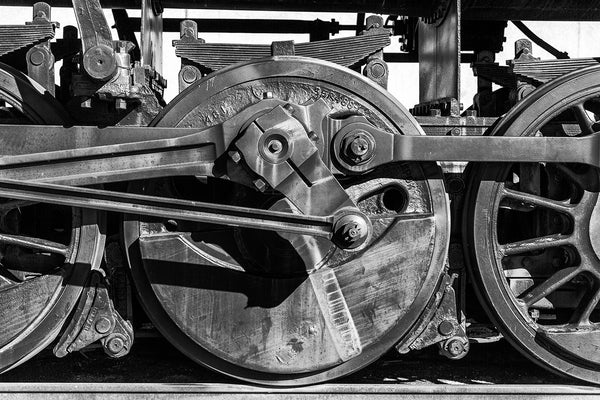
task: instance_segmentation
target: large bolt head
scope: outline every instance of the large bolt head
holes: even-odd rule
[[[83,63],[85,70],[91,78],[98,80],[108,80],[115,74],[117,67],[113,49],[105,45],[97,45],[87,50],[83,57]]]
[[[115,335],[115,336],[109,339],[106,345],[106,349],[111,353],[114,355],[118,354],[124,349],[125,345],[124,339],[120,337]]]
[[[373,157],[375,148],[375,141],[371,134],[365,131],[358,130],[349,133],[344,138],[342,142],[342,154],[347,161],[353,164],[358,164],[365,163]]]
[[[29,58],[30,61],[32,65],[37,66],[41,65],[44,61],[45,60],[45,56],[43,52],[39,50],[35,50],[30,53]]]
[[[352,213],[343,215],[334,222],[333,233],[333,240],[335,244],[344,249],[356,249],[366,242],[370,234],[370,224],[364,215],[357,214]]]
[[[95,326],[96,331],[100,334],[104,334],[108,332],[111,328],[112,325],[110,320],[105,317],[101,317],[96,321]]]

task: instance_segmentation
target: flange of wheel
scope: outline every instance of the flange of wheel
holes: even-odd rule
[[[596,169],[576,164],[538,163],[509,165],[483,165],[472,168],[463,222],[465,243],[478,295],[491,318],[506,338],[518,349],[535,362],[558,373],[595,383],[600,383],[600,311],[597,306],[600,299],[600,251],[598,232],[600,228],[600,175]],[[600,114],[600,68],[593,67],[566,75],[539,88],[510,111],[493,130],[492,135],[531,136],[575,136],[597,134],[596,115]]]
[[[22,363],[39,352],[56,338],[75,305],[87,278],[91,265],[98,265],[102,257],[104,237],[98,227],[99,216],[96,212],[1,199],[0,208],[0,372],[6,371]],[[69,120],[61,106],[34,81],[8,66],[0,65],[0,100],[5,104],[0,109],[0,123],[64,125]]]
[[[409,331],[434,293],[441,277],[448,243],[449,216],[447,199],[437,165],[400,164],[378,169],[363,176],[339,177],[339,181],[361,212],[370,219],[373,231],[368,243],[357,250],[336,249],[328,254],[316,271],[308,274],[302,260],[288,241],[275,233],[169,220],[129,218],[124,223],[125,244],[135,284],[143,304],[154,324],[177,348],[196,361],[225,374],[251,382],[283,386],[312,384],[336,378],[353,372],[378,358]],[[423,134],[415,121],[389,94],[359,75],[329,63],[298,57],[276,57],[235,66],[218,72],[193,85],[172,102],[155,121],[155,125],[202,128],[220,123],[244,109],[265,99],[281,99],[292,105],[325,104],[330,116],[365,115],[370,123],[395,134]],[[261,191],[250,181],[244,185],[223,179],[194,177],[179,177],[163,180],[153,180],[133,185],[130,190],[159,196],[183,198],[268,209],[283,203],[281,194],[271,190]],[[309,132],[323,159],[330,166],[330,138]],[[231,174],[243,160],[232,151],[225,162]]]

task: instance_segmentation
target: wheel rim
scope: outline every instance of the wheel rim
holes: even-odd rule
[[[465,216],[465,236],[478,293],[492,319],[508,340],[533,361],[562,374],[596,383],[600,382],[600,358],[595,347],[600,343],[600,330],[597,306],[600,296],[600,263],[596,232],[600,229],[598,197],[599,176],[594,169],[575,165],[546,163],[542,164],[489,165],[473,169]],[[491,135],[530,136],[538,134],[566,136],[589,135],[596,129],[594,115],[600,91],[600,68],[590,68],[563,77],[537,90],[510,112],[495,128]]]
[[[52,249],[45,251],[39,250],[31,251],[19,246],[2,244],[2,262],[0,266],[0,349],[0,372],[6,371],[22,363],[39,352],[55,339],[80,296],[91,266],[99,263],[103,248],[103,237],[98,228],[98,217],[95,212],[57,207],[30,204],[26,202],[6,200],[0,204],[2,233],[19,234],[34,239],[41,239]],[[4,103],[2,123],[65,124],[68,120],[61,106],[36,83],[8,66],[0,65],[0,98]]]
[[[229,250],[202,247],[207,239],[180,232],[170,233],[165,221],[129,219],[124,225],[127,251],[136,287],[144,305],[154,323],[168,339],[191,358],[223,373],[249,381],[273,385],[298,385],[314,383],[345,375],[373,361],[408,332],[433,294],[441,276],[448,237],[448,206],[437,166],[424,166],[433,171],[431,176],[415,165],[380,169],[362,180],[343,183],[359,205],[373,219],[380,221],[374,244],[359,255],[338,254],[321,270],[310,277],[300,274],[292,261],[283,261],[283,250],[272,244],[276,235],[253,242],[258,233],[245,230],[229,230],[226,242],[237,248]],[[354,108],[369,110],[371,120],[396,133],[421,134],[411,117],[387,95],[360,77],[327,63],[297,58],[281,58],[250,63],[226,70],[193,86],[177,98],[155,121],[159,126],[188,126],[201,127],[220,121],[208,118],[211,104],[225,104],[224,110],[233,105],[226,99],[247,99],[245,105],[258,102],[263,92],[271,92],[274,97],[300,104],[305,103],[315,90],[328,93],[329,98],[339,110],[347,110],[352,94],[355,98]],[[318,316],[311,280],[323,278],[326,274],[334,274],[355,322],[358,335],[364,343],[361,354],[347,360],[340,360],[332,350],[332,345]],[[205,280],[215,279],[213,287],[182,288],[183,282],[173,282],[157,271],[165,269],[166,251],[178,254],[180,250],[195,253],[220,265],[233,264],[225,275],[220,271],[207,272]],[[224,197],[226,193],[236,193],[242,200],[217,200],[256,207],[274,200],[261,195],[252,196],[233,184],[209,179],[196,193],[208,193],[210,188]],[[172,197],[178,192],[176,179],[138,185],[131,190]],[[244,289],[223,286],[230,279],[248,287],[279,288],[281,296],[265,297]],[[382,261],[376,248],[392,251],[412,247],[413,254]],[[422,221],[401,221],[401,215],[408,210],[431,211]],[[279,256],[274,269],[266,268],[263,248],[269,248]],[[382,268],[373,267],[364,280],[356,277],[364,273],[364,264],[373,264],[377,253]],[[219,323],[190,322],[203,320],[215,310],[222,310]],[[191,274],[188,265],[178,271],[188,283],[200,280]],[[369,311],[389,313],[386,326],[379,315],[369,322]],[[244,337],[235,345],[222,344],[220,337]],[[414,262],[411,276],[402,273]],[[414,287],[403,288],[403,282],[414,281]],[[420,237],[410,237],[405,232],[421,232]],[[400,223],[413,224],[412,228],[401,229]],[[407,203],[397,200],[407,194]],[[320,150],[328,155],[327,145]],[[374,304],[376,298],[382,299],[379,305]],[[392,121],[402,121],[402,128]],[[247,258],[264,261],[252,263]],[[292,284],[286,290],[284,282]]]

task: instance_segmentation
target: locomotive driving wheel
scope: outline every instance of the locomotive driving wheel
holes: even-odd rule
[[[97,212],[0,198],[0,373],[13,368],[39,352],[56,338],[77,301],[92,264],[99,263],[103,250],[103,235],[99,232]],[[19,72],[5,65],[0,65],[0,124],[47,124],[64,125],[67,119],[61,105],[45,92],[42,87]]]
[[[600,309],[598,305],[600,298],[600,176],[597,169],[577,164],[537,163],[507,165],[489,165],[473,168],[464,222],[466,243],[471,257],[471,268],[480,297],[490,316],[505,337],[523,353],[538,364],[568,376],[600,384]],[[600,114],[600,68],[593,67],[564,76],[538,89],[507,114],[495,128],[492,135],[527,136],[581,136],[593,134],[600,129],[597,121]]]
[[[154,324],[177,348],[196,361],[235,378],[270,385],[302,385],[333,379],[350,373],[375,360],[408,333],[435,292],[442,276],[448,239],[449,220],[447,199],[437,165],[400,164],[377,169],[361,176],[335,176],[352,201],[369,220],[373,228],[368,242],[357,249],[345,251],[331,246],[316,268],[309,271],[291,243],[275,232],[131,216],[124,222],[124,236],[133,278],[142,303]],[[173,101],[155,121],[157,126],[205,128],[220,123],[244,109],[265,99],[286,101],[290,106],[323,107],[319,112],[334,119],[357,115],[364,116],[371,124],[396,134],[421,135],[413,118],[388,94],[361,76],[332,64],[306,58],[280,57],[240,65],[217,72],[189,88]],[[286,210],[284,195],[238,177],[244,166],[238,155],[231,153],[226,161],[228,177],[177,177],[131,184],[131,191],[158,196],[189,199],[256,208]],[[313,132],[312,138],[323,161],[330,164],[332,138]],[[314,201],[328,202],[325,196]]]

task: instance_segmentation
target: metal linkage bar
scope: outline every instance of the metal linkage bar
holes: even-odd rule
[[[505,163],[528,162],[582,163],[600,168],[600,132],[583,137],[517,137],[495,136],[414,136],[394,135],[381,131],[366,123],[356,122],[348,124],[336,135],[334,151],[341,166],[349,172],[364,172],[386,163],[406,161],[430,162],[441,161],[486,162],[501,162]],[[344,146],[344,140],[358,133],[365,137],[366,143],[362,156],[358,157],[353,146]]]
[[[226,205],[141,195],[86,188],[81,188],[59,185],[6,180],[0,180],[0,196],[15,199],[44,202],[74,207],[87,208],[132,214],[146,215],[168,219],[176,219],[238,227],[242,227],[300,234],[330,238],[332,235],[334,216],[312,216]],[[19,238],[7,238],[16,242]]]
[[[117,67],[113,47],[111,32],[105,17],[101,6],[99,0],[71,0],[81,35],[82,41],[83,65],[86,72],[94,79],[105,81],[111,78],[116,71]]]

